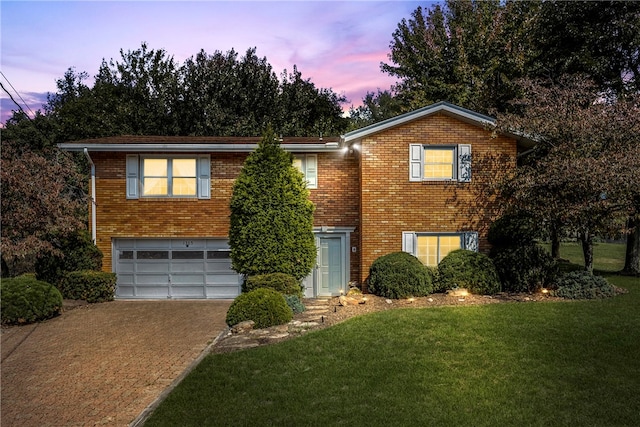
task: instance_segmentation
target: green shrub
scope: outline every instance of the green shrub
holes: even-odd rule
[[[439,271],[437,266],[426,266],[427,271],[428,271],[432,278],[433,290],[434,293],[439,293],[448,290],[444,287],[439,278]]]
[[[43,255],[36,260],[35,266],[36,276],[38,280],[42,280],[52,284],[58,286],[63,278],[66,272],[84,270],[100,270],[102,267],[102,262],[103,254],[92,241],[89,232],[82,230],[60,239],[54,239],[54,247],[59,250],[62,254],[47,254]]]
[[[492,254],[492,258],[502,284],[503,291],[512,292],[534,292],[539,290],[544,287],[550,287],[554,282],[558,274],[558,265],[551,255],[545,250],[536,244],[516,247],[509,247],[495,248]]]
[[[251,320],[255,322],[255,328],[264,328],[276,325],[285,324],[292,320],[293,313],[287,304],[284,295],[270,288],[259,288],[240,295],[233,301],[227,313],[226,322],[230,327],[241,322]]]
[[[541,237],[540,227],[536,220],[530,216],[525,214],[515,214],[507,214],[499,218],[490,225],[487,238],[490,244],[495,247],[521,246],[534,243],[536,239]]]
[[[1,297],[0,304],[1,319],[3,324],[20,324],[36,322],[53,317],[61,313],[63,301],[60,292],[53,286],[47,283],[26,275],[13,278],[3,279],[0,288]]]
[[[306,308],[302,302],[300,297],[296,295],[284,295],[287,304],[294,314],[298,314],[303,312],[306,311]]]
[[[433,290],[432,277],[430,273],[420,261],[412,255],[405,252],[394,252],[380,257],[373,262],[370,268],[368,287],[369,291],[374,294],[383,297],[395,299],[424,296],[430,294]]]
[[[76,300],[85,300],[90,303],[94,303],[110,301],[114,299],[116,284],[116,274],[90,270],[67,272],[60,283],[59,288],[64,298]]]
[[[298,280],[290,275],[282,273],[269,273],[271,274],[266,274],[247,277],[242,286],[242,291],[245,292],[260,288],[270,288],[286,295],[296,295],[302,298],[303,294],[303,289]]]
[[[439,281],[441,289],[452,289],[456,287],[466,288],[470,292],[474,294],[488,295],[492,295],[500,291],[500,281],[494,265],[490,258],[483,254],[463,249],[459,249],[451,252],[441,261],[438,267],[439,271]]]
[[[552,293],[556,296],[571,299],[590,299],[610,297],[615,296],[615,288],[604,278],[583,270],[581,271],[573,271],[561,276],[557,283],[557,289]]]

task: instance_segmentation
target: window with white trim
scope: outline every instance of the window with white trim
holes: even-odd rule
[[[302,172],[305,177],[307,184],[307,188],[312,189],[317,189],[317,154],[308,154],[304,155],[294,155],[293,165]]]
[[[403,232],[402,250],[411,254],[418,258],[421,262],[427,266],[437,266],[442,259],[452,251],[459,249],[478,250],[478,232],[444,233],[412,232]]]
[[[409,155],[409,180],[414,182],[425,181],[452,181],[469,182],[471,179],[471,145],[467,144],[451,145],[435,145],[411,144]]]
[[[127,155],[127,198],[132,199],[143,197],[195,198],[206,199],[210,198],[210,156],[157,156]]]

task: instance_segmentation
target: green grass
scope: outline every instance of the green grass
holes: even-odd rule
[[[419,426],[637,426],[640,403],[640,279],[610,275],[609,279],[616,285],[629,289],[629,293],[605,300],[566,302],[521,303],[476,306],[393,310],[354,318],[339,325],[279,344],[235,353],[208,356],[155,411],[146,426]],[[571,257],[563,246],[562,257]]]
[[[625,252],[626,248],[625,244],[599,243],[594,243],[594,271],[597,273],[607,273],[616,272],[622,270],[624,265]],[[576,264],[580,266],[584,266],[584,259],[581,245],[578,243],[563,242],[560,251],[560,257],[566,259],[570,260],[572,264]],[[547,249],[550,250],[550,245],[546,245]]]

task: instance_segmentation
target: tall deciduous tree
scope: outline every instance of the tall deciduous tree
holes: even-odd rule
[[[309,274],[316,258],[316,250],[313,232],[313,207],[302,173],[294,167],[292,155],[280,147],[276,134],[269,128],[263,137],[257,149],[249,155],[234,185],[230,205],[231,210],[229,240],[233,268],[238,272],[247,276],[271,273],[287,273],[300,281]]]
[[[513,178],[505,184],[504,194],[508,201],[519,210],[535,216],[543,222],[577,232],[582,242],[586,270],[592,270],[593,239],[597,234],[625,231],[625,218],[635,211],[634,201],[640,191],[637,179],[640,174],[640,118],[636,104],[624,99],[605,99],[596,86],[579,77],[561,79],[558,84],[548,85],[533,81],[525,82],[527,96],[517,102],[522,115],[504,114],[498,116],[498,127],[504,131],[515,132],[532,137],[538,141],[538,145]]]

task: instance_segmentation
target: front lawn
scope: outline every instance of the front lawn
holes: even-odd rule
[[[338,325],[278,344],[235,353],[209,355],[154,412],[146,426],[334,426],[398,426],[421,425],[448,426],[543,426],[556,425],[579,426],[637,426],[640,403],[640,278],[610,276],[609,280],[618,286],[629,289],[629,293],[605,300],[566,302],[540,302],[393,310],[357,317]]]

